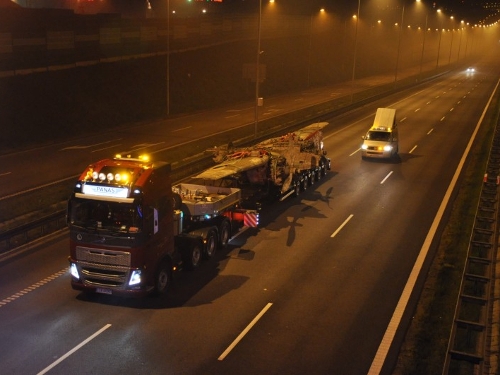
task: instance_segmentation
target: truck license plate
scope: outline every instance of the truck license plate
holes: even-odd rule
[[[97,287],[96,292],[102,294],[106,294],[110,295],[112,294],[112,290],[110,289],[102,288],[98,288]]]

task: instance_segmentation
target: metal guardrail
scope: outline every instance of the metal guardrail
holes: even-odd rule
[[[496,326],[493,306],[495,299],[493,295],[495,283],[495,264],[497,255],[498,231],[500,167],[500,123],[498,123],[493,139],[482,189],[471,236],[451,332],[443,371],[443,375],[466,374],[475,375],[495,373],[490,371],[492,364],[499,352],[492,353],[492,339],[499,334],[492,333],[492,329]]]
[[[58,211],[33,221],[12,229],[0,234],[0,254],[21,246],[26,244],[34,240],[52,233],[65,227],[65,210]]]

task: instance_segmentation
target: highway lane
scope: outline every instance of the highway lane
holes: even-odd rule
[[[359,374],[367,373],[421,246],[494,83],[493,77],[478,74],[473,77],[457,75],[396,100],[390,98],[331,121],[330,135],[324,142],[334,162],[332,172],[314,188],[293,199],[265,211],[260,231],[249,230],[233,240],[228,251],[219,253],[214,261],[205,263],[196,272],[179,274],[168,299],[125,300],[99,296],[86,299],[69,288],[69,276],[65,272],[68,243],[66,237],[0,267],[0,322],[1,341],[0,362],[6,373],[38,373],[51,365],[50,374],[85,373],[122,373],[126,371],[139,374],[173,373],[177,374],[332,373]],[[378,105],[396,106],[400,117],[401,162],[362,162],[358,149],[361,136],[367,129]],[[233,348],[232,343],[261,312],[261,317]]]
[[[162,152],[170,147],[195,141],[214,133],[255,123],[255,109],[252,103],[240,103],[227,108],[175,117],[140,124],[126,124],[118,128],[97,134],[68,140],[8,154],[0,154],[0,200],[14,194],[48,185],[58,181],[75,179],[80,171],[88,164],[117,153],[148,153],[161,158]],[[392,82],[393,75],[357,79],[352,83],[344,83],[322,88],[312,88],[299,93],[293,93],[265,99],[264,106],[260,109],[259,120],[265,119],[325,101],[344,96],[376,86]],[[400,77],[414,73],[410,70],[406,72],[401,72]]]
[[[311,259],[317,267],[313,271],[308,267],[300,282],[291,283],[289,293],[279,300],[285,305],[279,307],[279,301],[274,301],[273,307],[260,323],[236,352],[234,361],[227,357],[229,363],[222,373],[229,373],[238,369],[245,354],[258,350],[259,363],[265,363],[256,370],[252,362],[252,370],[276,374],[280,368],[286,368],[288,373],[302,373],[310,365],[309,373],[367,373],[367,363],[373,358],[375,351],[373,337],[380,339],[391,315],[388,307],[394,308],[399,294],[392,294],[394,290],[402,290],[446,187],[445,181],[450,177],[461,153],[450,151],[471,135],[467,118],[451,119],[447,127],[442,127],[439,132],[452,132],[444,144],[439,137],[420,140],[421,153],[418,159],[406,159],[403,151],[403,163],[398,164],[349,162],[343,159],[342,168],[334,180],[334,186],[345,183],[339,190],[346,193],[339,205],[339,199],[333,200],[334,212],[329,217],[340,211],[345,215],[337,220],[350,219],[333,240],[325,243]],[[287,334],[295,325],[282,323],[289,315],[293,317],[296,327],[303,327],[292,340]],[[422,128],[426,135],[433,123],[440,121],[442,116],[430,121],[429,112]],[[405,134],[406,140],[418,139],[406,127],[401,125],[400,134]],[[436,167],[432,160],[441,161],[440,155],[445,155],[443,162],[448,168],[443,174],[441,166]],[[276,336],[277,348],[264,345],[270,341],[269,336]],[[462,90],[444,101],[453,102],[463,95]],[[443,110],[450,108],[442,101],[438,106]],[[401,150],[410,150],[403,142]],[[298,237],[311,235],[302,232]],[[275,316],[271,314],[275,309],[279,309]],[[353,187],[359,187],[360,195]],[[313,306],[310,310],[304,304]]]

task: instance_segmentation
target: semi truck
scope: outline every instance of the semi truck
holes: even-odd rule
[[[208,150],[213,153],[214,166],[195,176],[193,181],[220,186],[239,187],[243,192],[245,202],[251,202],[249,207],[256,208],[258,203],[264,198],[276,198],[281,201],[294,194],[298,195],[324,176],[327,170],[331,170],[331,163],[323,146],[323,128],[329,123],[325,122],[319,122],[307,126],[297,131],[263,141],[253,146],[247,147],[235,148],[230,145],[226,145]]]
[[[259,212],[241,208],[241,189],[188,184],[179,184],[172,186],[170,164],[166,162],[151,162],[146,158],[118,157],[102,160],[88,166],[80,176],[68,201],[67,216],[70,238],[70,252],[69,259],[72,289],[114,295],[143,296],[150,293],[165,294],[176,270],[197,268],[203,258],[212,258],[217,249],[225,247],[232,236],[244,226],[257,227]]]

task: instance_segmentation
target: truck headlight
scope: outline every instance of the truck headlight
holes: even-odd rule
[[[79,280],[80,278],[79,273],[77,267],[75,263],[71,263],[70,266],[70,272],[71,274],[74,278]]]
[[[141,283],[141,270],[133,270],[132,273],[130,277],[129,283],[128,285],[130,286],[137,285]]]

